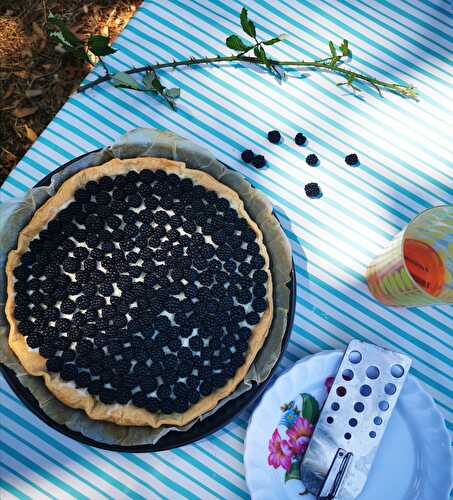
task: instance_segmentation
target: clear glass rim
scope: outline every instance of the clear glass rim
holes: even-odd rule
[[[406,238],[406,234],[410,226],[415,223],[420,217],[428,212],[440,209],[447,208],[453,208],[453,205],[448,205],[443,205],[427,208],[415,216],[405,227],[402,231],[401,241],[400,248],[400,255],[403,267],[410,279],[415,288],[425,297],[430,299],[431,303],[427,305],[438,305],[443,304],[442,300],[430,294],[419,285],[414,279],[412,275],[409,271],[406,265],[406,260],[404,254],[404,245]]]

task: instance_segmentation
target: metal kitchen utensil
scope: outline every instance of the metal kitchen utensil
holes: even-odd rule
[[[354,340],[349,343],[326,401],[324,405],[301,466],[301,479],[307,489],[321,500],[351,500],[359,495],[365,484],[377,450],[411,365],[411,359],[405,355],[364,342]]]

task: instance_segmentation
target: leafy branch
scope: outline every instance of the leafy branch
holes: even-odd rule
[[[226,38],[225,45],[236,53],[232,55],[220,55],[197,58],[193,57],[183,60],[152,64],[112,74],[108,70],[101,57],[116,52],[110,45],[108,37],[97,35],[92,35],[85,41],[80,39],[70,31],[64,21],[50,14],[49,21],[59,29],[49,35],[59,42],[68,50],[94,65],[97,56],[106,73],[91,82],[80,87],[79,93],[107,81],[111,81],[115,86],[157,95],[164,99],[172,108],[176,109],[175,101],[180,95],[180,88],[166,88],[162,83],[156,71],[162,69],[225,62],[241,62],[254,64],[265,67],[277,79],[282,80],[285,75],[283,68],[287,67],[306,68],[331,72],[344,77],[346,81],[335,84],[339,86],[347,86],[354,92],[361,92],[360,83],[369,85],[373,88],[382,96],[382,90],[389,90],[402,96],[417,99],[417,94],[415,86],[384,81],[349,69],[341,65],[352,55],[346,38],[338,47],[330,40],[328,44],[331,56],[320,59],[308,61],[302,60],[277,60],[268,56],[267,47],[277,44],[286,39],[288,35],[282,34],[266,40],[262,40],[258,38],[254,22],[249,19],[247,8],[242,8],[240,15],[240,22],[243,33],[248,36],[245,40],[236,34],[232,34]],[[140,84],[132,75],[137,73],[145,73]]]

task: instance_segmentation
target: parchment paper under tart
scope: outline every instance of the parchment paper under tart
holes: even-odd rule
[[[158,157],[184,162],[188,168],[204,171],[235,191],[243,201],[246,211],[261,230],[269,256],[273,285],[273,319],[266,339],[242,381],[231,394],[218,402],[216,406],[199,417],[179,426],[166,425],[155,428],[144,426],[121,426],[109,422],[92,420],[81,410],[70,408],[54,397],[45,385],[42,377],[28,375],[7,344],[9,330],[2,306],[0,316],[0,361],[15,371],[22,384],[30,390],[46,414],[57,422],[92,439],[109,444],[128,445],[154,444],[161,437],[171,430],[186,431],[199,419],[205,418],[218,410],[228,401],[239,396],[250,388],[253,381],[260,382],[264,381],[278,358],[285,329],[289,304],[289,290],[287,286],[291,271],[291,253],[289,244],[278,222],[272,214],[272,208],[265,196],[255,189],[240,175],[225,168],[204,148],[171,132],[147,129],[136,129],[122,136],[111,146],[90,154],[53,175],[51,186],[31,189],[25,199],[17,203],[0,206],[0,264],[4,265],[9,251],[16,247],[18,233],[29,221],[37,209],[58,190],[62,183],[78,172],[89,167],[100,165],[114,158]],[[5,272],[0,275],[0,305],[5,305]]]

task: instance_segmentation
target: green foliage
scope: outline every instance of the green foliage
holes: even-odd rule
[[[117,87],[127,88],[135,90],[140,90],[140,86],[139,85],[133,77],[128,74],[124,72],[117,72],[112,76],[112,80],[113,84]]]
[[[99,35],[91,35],[88,40],[87,44],[90,51],[97,56],[105,56],[116,52],[116,50],[112,48],[109,44],[110,41],[108,37]]]
[[[284,481],[286,482],[289,480],[295,479],[296,480],[300,480],[300,463],[299,461],[296,461],[292,462],[290,470],[285,472]]]
[[[303,399],[302,416],[308,420],[314,427],[318,420],[320,412],[319,405],[317,401],[314,397],[306,393],[301,394]]]
[[[148,92],[156,93],[162,96],[172,109],[176,109],[175,100],[180,97],[180,88],[171,88],[167,89],[161,82],[160,79],[155,71],[151,70],[145,74],[143,80],[144,90]]]
[[[342,56],[346,56],[345,57],[350,55],[349,45],[348,44],[348,40],[344,39],[340,45],[339,48],[342,54]]]
[[[245,7],[241,9],[240,17],[240,21],[243,31],[248,35],[253,38],[257,37],[256,36],[256,29],[254,24],[253,21],[249,20],[248,17],[248,12],[246,8]]]
[[[229,35],[231,36],[227,37],[226,42],[227,47],[239,52],[244,52],[249,51],[251,47],[246,45],[238,35]]]
[[[97,56],[100,60],[103,55],[104,57],[117,51],[111,47],[109,38],[101,35],[92,35],[85,41],[81,39],[72,33],[64,21],[60,18],[50,13],[47,21],[58,29],[58,31],[54,31],[49,34],[51,38],[60,43],[68,50],[72,52],[75,56],[85,60],[94,65],[96,61]]]

